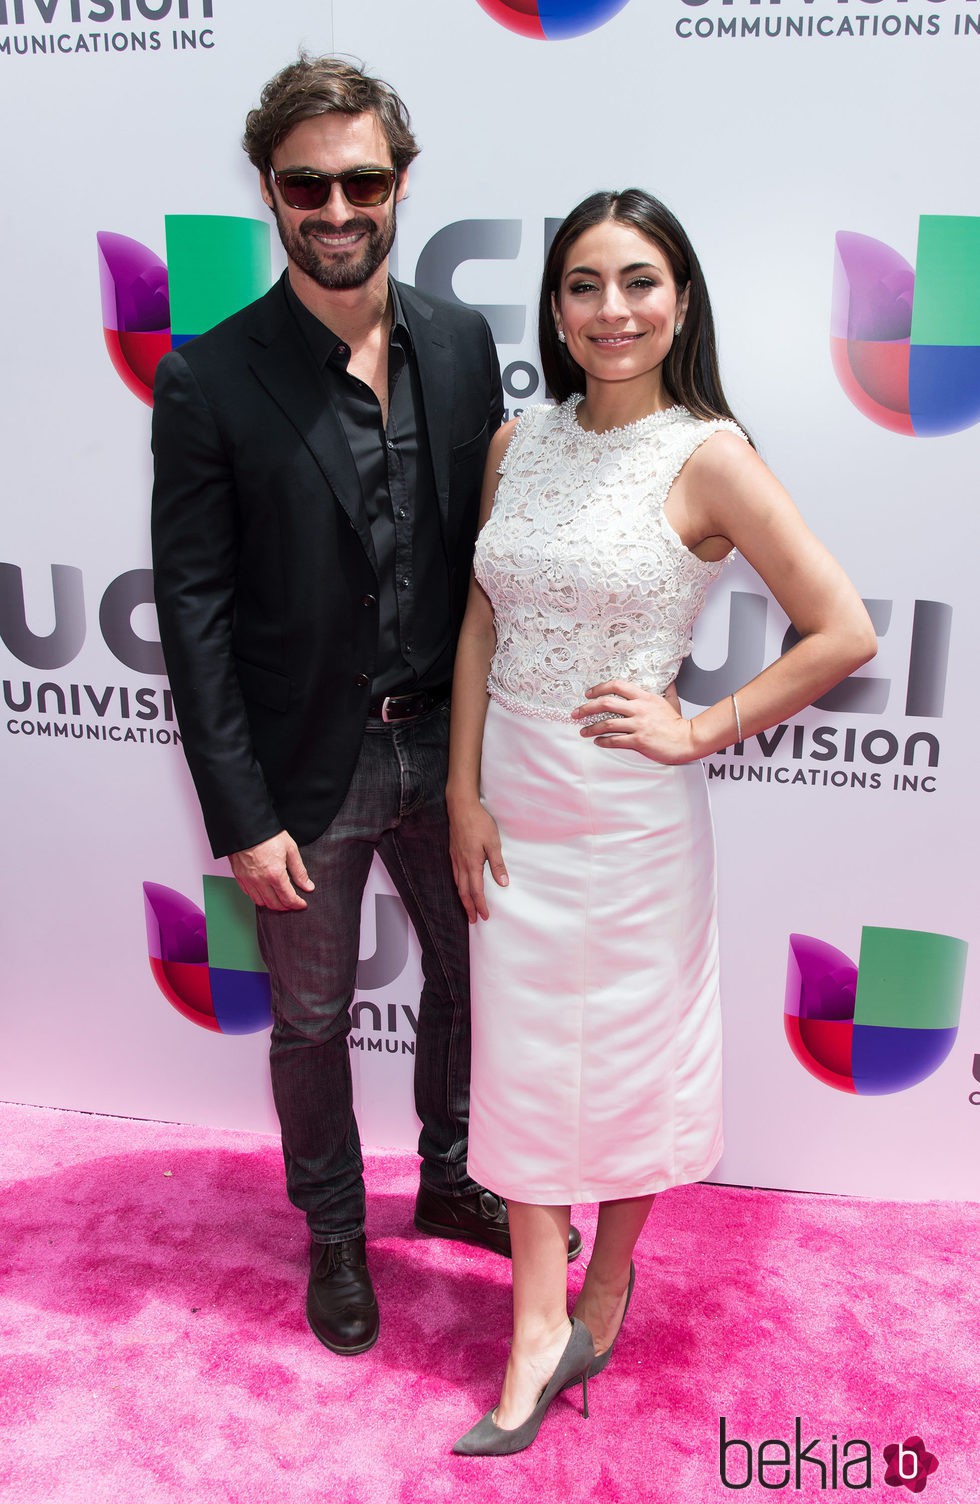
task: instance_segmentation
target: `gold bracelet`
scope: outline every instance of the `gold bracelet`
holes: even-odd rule
[[[743,736],[739,710],[736,694],[732,691],[731,698],[734,712],[737,735],[737,743],[741,744],[743,740]]]

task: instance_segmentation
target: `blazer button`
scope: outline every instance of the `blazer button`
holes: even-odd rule
[[[366,687],[371,683],[369,676],[362,673],[357,676],[354,682],[356,686],[360,688]]]
[[[371,594],[364,594],[361,599],[361,604],[365,607],[373,607],[376,603],[376,598]]]

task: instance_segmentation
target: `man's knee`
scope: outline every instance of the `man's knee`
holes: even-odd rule
[[[277,996],[273,985],[272,1009],[274,1022],[273,1031],[275,1040],[282,1044],[313,1048],[344,1042],[351,1031],[350,996],[334,1004],[318,999],[301,1000],[292,995],[287,999]]]

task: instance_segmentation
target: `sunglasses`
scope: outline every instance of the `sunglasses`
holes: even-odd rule
[[[360,168],[338,173],[328,173],[307,169],[278,171],[270,165],[269,170],[285,203],[291,208],[307,211],[320,209],[327,203],[334,183],[339,182],[345,198],[351,206],[363,208],[380,206],[390,197],[396,178],[396,170],[381,168]]]

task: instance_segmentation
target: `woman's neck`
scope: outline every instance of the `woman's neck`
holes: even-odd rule
[[[587,375],[585,399],[579,407],[577,414],[579,425],[587,431],[599,433],[615,428],[624,427],[657,411],[667,409],[675,404],[665,391],[659,370],[637,379],[617,382],[596,380]]]

